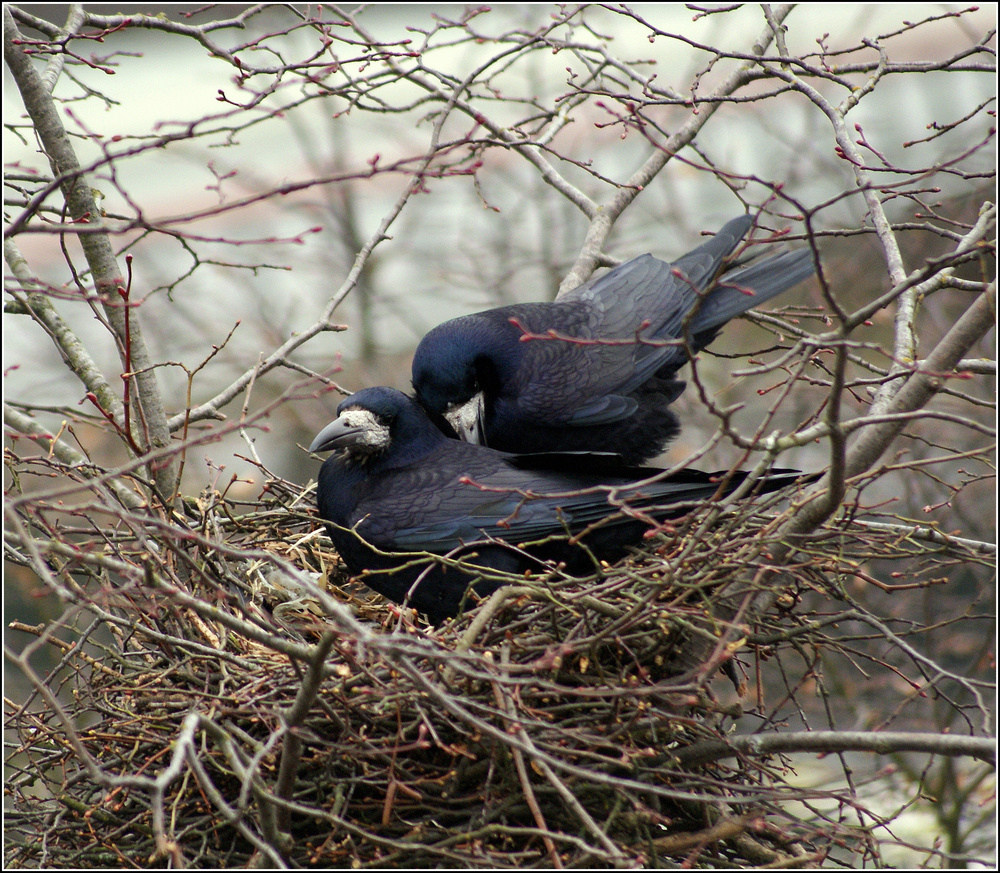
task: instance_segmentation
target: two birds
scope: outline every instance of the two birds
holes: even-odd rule
[[[713,238],[672,264],[643,254],[549,303],[517,304],[455,319],[434,328],[419,344],[412,363],[414,398],[389,388],[365,388],[340,403],[337,419],[317,434],[309,451],[335,450],[320,470],[317,494],[319,512],[342,559],[371,588],[397,602],[410,604],[438,624],[510,580],[497,574],[541,569],[543,560],[563,561],[571,572],[593,571],[593,559],[616,560],[650,528],[638,513],[660,520],[685,514],[696,502],[735,491],[748,474],[710,474],[689,470],[663,479],[660,469],[636,466],[660,452],[680,427],[669,406],[685,388],[675,375],[691,356],[709,344],[729,320],[808,278],[815,270],[809,250],[788,252],[733,268],[727,260],[754,223],[749,215],[728,222]],[[775,490],[796,481],[796,472],[774,470],[755,485],[761,491]],[[586,550],[566,539],[579,533]]]

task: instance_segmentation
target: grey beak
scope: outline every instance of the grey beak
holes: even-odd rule
[[[460,406],[453,407],[445,413],[445,417],[462,440],[472,444],[485,445],[485,435],[483,429],[483,421],[486,405],[481,391]]]
[[[327,425],[316,435],[309,447],[310,452],[326,451],[350,445],[357,441],[360,436],[366,433],[366,428],[353,426],[344,421],[343,418],[338,418]]]

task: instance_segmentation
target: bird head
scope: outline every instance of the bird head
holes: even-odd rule
[[[460,338],[449,336],[443,331],[434,330],[425,336],[415,351],[412,368],[412,383],[417,400],[428,410],[437,414],[443,414],[451,407],[466,402],[480,390],[475,353]]]
[[[375,457],[383,457],[393,449],[413,455],[423,446],[444,438],[418,405],[403,393],[387,387],[374,387],[361,390],[342,401],[337,410],[339,416],[319,432],[310,444],[309,451],[316,452],[333,450],[342,452],[348,460],[362,463]]]
[[[495,380],[491,359],[476,347],[473,336],[464,334],[458,319],[459,328],[454,321],[447,325],[448,331],[436,329],[427,334],[418,346],[414,356],[412,371],[412,383],[416,399],[431,415],[443,417],[460,438],[468,442],[484,444],[483,421],[486,405],[486,393]]]
[[[450,430],[461,439],[467,442],[485,445],[484,425],[485,405],[485,396],[473,372],[471,387],[468,380],[463,380],[460,387],[456,387],[456,383],[443,384],[439,379],[423,380],[419,388],[414,380],[415,397],[433,419],[443,419],[442,430]],[[447,399],[462,396],[463,400],[458,401]]]

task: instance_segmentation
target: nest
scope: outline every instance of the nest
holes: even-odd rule
[[[517,578],[479,607],[438,629],[345,578],[302,495],[271,483],[272,501],[242,514],[216,496],[191,507],[192,528],[162,555],[134,555],[136,572],[111,589],[79,581],[79,638],[37,627],[34,631],[61,659],[24,705],[10,707],[6,725],[16,747],[9,761],[6,864],[13,867],[266,866],[336,867],[749,866],[815,858],[831,835],[783,816],[774,824],[783,771],[762,755],[699,752],[720,747],[744,708],[732,683],[742,687],[745,666],[732,659],[750,631],[743,624],[768,580],[781,582],[766,614],[754,617],[756,633],[784,633],[802,623],[791,607],[806,589],[829,584],[822,560],[774,573],[768,562],[777,497],[727,515],[694,515],[654,535],[634,557],[583,580],[566,577],[556,567],[545,577]]]

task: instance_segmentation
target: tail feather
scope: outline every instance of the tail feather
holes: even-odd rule
[[[804,249],[785,253],[755,262],[725,274],[722,280],[701,302],[689,325],[690,333],[696,334],[717,329],[733,318],[765,302],[813,275],[815,270],[811,249]]]
[[[725,497],[739,489],[751,475],[751,471],[721,471],[710,473],[694,470],[684,470],[666,480],[664,484],[673,491],[672,497],[676,502],[708,499],[716,494],[721,483],[725,483],[720,496]],[[789,468],[773,468],[753,482],[752,493],[763,494],[780,490],[797,484],[802,485],[807,484],[819,478],[819,474],[805,474],[798,470]]]
[[[752,215],[746,214],[729,221],[713,236],[701,245],[672,263],[671,269],[684,275],[687,282],[696,287],[701,287],[707,284],[721,267],[723,259],[732,253],[752,226],[754,219]]]

